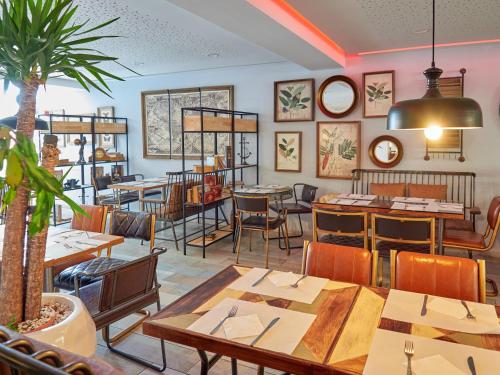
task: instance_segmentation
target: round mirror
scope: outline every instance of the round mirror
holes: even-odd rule
[[[400,141],[394,137],[386,135],[377,138],[372,141],[369,147],[369,155],[372,162],[376,165],[382,168],[391,168],[398,164],[401,160],[403,156],[403,149],[402,145]]]
[[[348,115],[356,106],[358,98],[358,93],[356,85],[350,78],[340,75],[333,76],[325,80],[320,87],[317,98],[318,104],[319,107],[324,114],[330,117],[339,118]]]

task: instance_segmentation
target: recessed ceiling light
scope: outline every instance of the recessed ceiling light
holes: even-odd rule
[[[424,34],[430,31],[428,28],[426,28],[424,29],[415,30],[414,32],[416,34]]]
[[[213,53],[209,53],[207,56],[211,58],[216,58],[220,57],[220,54],[215,52]]]

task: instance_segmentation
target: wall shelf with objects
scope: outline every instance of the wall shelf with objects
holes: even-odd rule
[[[82,204],[86,203],[87,198],[91,197],[94,205],[96,202],[96,194],[93,182],[94,178],[108,174],[115,178],[119,175],[128,175],[129,171],[128,138],[128,119],[121,117],[107,117],[91,115],[50,114],[39,116],[49,123],[48,133],[59,136],[57,146],[60,151],[59,162],[56,168],[57,176],[62,177],[68,172],[68,168],[77,169],[74,173],[67,176],[63,182],[64,190],[68,192],[81,191],[79,197]],[[72,219],[63,217],[61,202],[56,202],[53,212],[52,225],[60,225],[68,222]],[[92,191],[91,196],[86,195],[90,188]],[[40,132],[40,141],[45,133]]]
[[[227,200],[231,200],[231,193],[237,185],[244,184],[245,170],[255,169],[255,181],[259,184],[259,115],[255,113],[203,107],[188,107],[182,109],[182,162],[183,190],[186,200],[183,205],[183,216],[184,252],[186,256],[187,246],[201,248],[204,258],[208,246],[234,234],[233,221],[228,219],[222,208]],[[201,153],[195,158],[200,160],[200,164],[194,166],[192,170],[187,170],[187,160],[193,160],[193,155],[185,155],[185,139],[193,134],[198,134]],[[189,212],[197,212],[200,216],[202,229],[194,233],[188,234],[186,225]],[[255,155],[249,150],[252,138],[255,142],[253,148]],[[214,217],[208,217],[207,212],[214,209]],[[213,150],[213,154],[208,154],[206,145]],[[224,220],[219,220],[219,211],[224,215]],[[239,145],[239,152],[236,152],[236,145]],[[238,156],[240,164],[235,164]],[[215,225],[207,225],[213,220]]]

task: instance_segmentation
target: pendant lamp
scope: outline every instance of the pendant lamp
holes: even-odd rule
[[[405,100],[395,103],[390,109],[388,115],[387,130],[422,130],[427,129],[432,130],[439,129],[465,129],[482,128],[482,112],[478,103],[474,100],[469,98],[451,97],[443,97],[439,90],[439,78],[443,71],[435,66],[434,56],[435,44],[435,0],[433,0],[432,5],[433,10],[432,27],[432,60],[431,67],[422,72],[427,79],[427,90],[424,96],[420,99]]]
[[[15,130],[17,127],[17,121],[18,117],[16,114],[15,116],[11,116],[1,119],[0,120],[0,125],[5,125]],[[46,121],[39,118],[35,118],[35,130],[49,130],[49,127],[47,122]]]

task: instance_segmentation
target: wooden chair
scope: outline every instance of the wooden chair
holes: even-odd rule
[[[485,277],[486,273],[484,260],[473,261],[469,259],[446,256],[405,252],[398,253],[394,249],[390,255],[391,263],[391,288],[463,300],[486,303]]]
[[[93,272],[85,271],[75,274],[75,289],[74,294],[83,301],[95,322],[97,330],[103,329],[103,337],[109,350],[124,357],[161,372],[166,369],[166,358],[164,341],[161,340],[162,365],[160,366],[137,356],[118,349],[112,344],[128,335],[150,315],[149,311],[144,309],[155,302],[158,312],[161,307],[160,303],[159,290],[161,286],[157,281],[156,270],[159,255],[165,253],[167,249],[153,248],[149,255],[135,260],[114,265],[104,270],[97,270]],[[139,313],[144,315],[140,320],[113,337],[110,337],[109,328],[111,324],[134,313]],[[79,281],[85,278],[99,279],[99,281],[81,288]]]
[[[500,196],[498,196],[493,198],[489,206],[486,223],[486,228],[483,234],[475,231],[450,229],[446,228],[444,234],[443,243],[443,247],[448,248],[464,250],[467,250],[469,258],[472,258],[474,252],[482,253],[491,250],[497,237],[500,224]],[[487,281],[493,288],[493,292],[487,294],[490,296],[494,296],[498,295],[498,288],[494,280],[488,278]]]
[[[326,278],[338,281],[354,283],[367,286],[376,286],[378,255],[377,250],[371,253],[367,250],[358,248],[325,243],[304,241],[302,265],[302,273],[308,275]]]
[[[235,194],[234,199],[236,210],[237,236],[237,254],[236,263],[239,263],[241,240],[242,234],[244,230],[262,232],[265,234],[265,268],[268,268],[269,248],[269,233],[273,230],[281,229],[285,236],[285,243],[287,255],[290,254],[287,223],[287,212],[286,208],[278,213],[278,216],[273,218],[269,216],[269,198],[266,196],[251,196]]]
[[[330,243],[340,245],[369,249],[368,230],[368,213],[364,212],[354,212],[332,211],[313,208],[313,242],[319,242]]]

